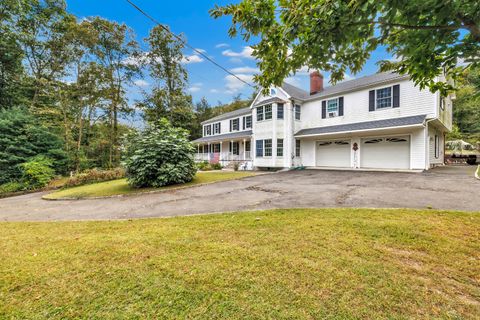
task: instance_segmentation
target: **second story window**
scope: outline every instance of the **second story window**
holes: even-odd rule
[[[267,105],[264,107],[265,113],[265,120],[269,120],[272,119],[272,105]]]
[[[295,120],[300,120],[301,118],[301,109],[300,105],[295,105]]]
[[[243,117],[243,130],[248,129],[252,127],[252,116],[247,116]]]
[[[279,103],[278,105],[277,103],[277,119],[284,119],[284,104]]]
[[[327,101],[327,111],[328,117],[334,117],[338,115],[338,99],[332,99]]]
[[[257,108],[257,121],[263,121],[264,119],[264,107],[262,106],[258,107]]]
[[[237,119],[231,119],[230,122],[230,131],[239,131],[240,126],[239,125],[239,118],[235,118]]]
[[[208,136],[212,134],[212,132],[211,125],[207,125],[205,126],[204,127],[204,136]]]
[[[377,109],[386,108],[390,108],[392,105],[392,96],[391,87],[387,87],[389,88],[384,88],[376,90],[376,107]]]
[[[221,124],[219,121],[217,124],[216,122],[213,126],[214,130],[214,134],[220,134],[221,132]]]

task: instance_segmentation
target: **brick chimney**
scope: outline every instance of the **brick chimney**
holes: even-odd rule
[[[310,95],[316,94],[317,93],[323,91],[323,75],[318,71],[314,71],[310,73]]]

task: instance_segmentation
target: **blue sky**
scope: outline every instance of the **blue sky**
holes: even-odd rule
[[[230,18],[212,19],[208,12],[215,4],[224,5],[238,1],[232,0],[205,1],[201,0],[167,1],[149,0],[136,0],[135,3],[159,21],[170,26],[171,30],[176,33],[183,33],[191,46],[203,50],[213,59],[245,80],[250,81],[253,74],[257,72],[255,60],[250,56],[249,43],[245,43],[240,37],[230,39],[227,32],[230,25]],[[241,93],[243,98],[251,95],[252,89],[227,74],[209,62],[187,49],[184,53],[189,60],[185,65],[189,73],[189,91],[192,95],[195,102],[203,97],[207,98],[211,105],[215,105],[220,101],[224,103],[231,101],[233,96]],[[146,37],[154,24],[128,4],[125,0],[67,0],[69,11],[80,18],[91,16],[99,16],[119,22],[124,22],[134,30],[139,41]],[[392,58],[383,50],[379,49],[375,52],[362,71],[358,75],[346,77],[358,77],[376,72],[377,68],[375,64],[378,60]],[[301,72],[287,81],[306,90],[309,88],[307,72]],[[146,81],[137,81],[138,86],[130,88],[130,97],[132,101],[140,97],[140,90],[149,90],[150,82],[147,78]],[[325,74],[327,81],[329,74]]]

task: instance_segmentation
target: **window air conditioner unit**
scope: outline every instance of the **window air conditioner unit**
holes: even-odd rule
[[[336,116],[336,112],[329,112],[329,117],[335,117]]]

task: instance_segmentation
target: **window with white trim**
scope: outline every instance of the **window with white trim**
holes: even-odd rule
[[[388,108],[392,107],[392,101],[393,97],[392,92],[392,87],[385,87],[387,88],[377,89],[376,92],[376,109]]]
[[[263,140],[256,140],[256,157],[263,157]]]
[[[220,134],[221,132],[221,124],[219,121],[217,124],[216,122],[213,126],[214,130],[213,128],[214,134]]]
[[[213,152],[215,153],[219,153],[220,151],[220,145],[218,142],[217,144],[213,144]]]
[[[212,134],[212,130],[211,125],[205,125],[204,128],[204,136],[208,136]]]
[[[258,107],[257,108],[257,121],[263,121],[264,119],[264,107],[262,106]]]
[[[284,119],[284,104],[282,103],[278,103],[277,106],[277,119]]]
[[[272,139],[265,139],[264,142],[264,156],[268,157],[272,156]]]
[[[295,120],[300,120],[301,118],[301,109],[300,105],[295,105],[294,110],[295,108]]]
[[[252,127],[252,116],[244,116],[243,119],[243,130],[248,129]]]
[[[301,153],[301,141],[297,139],[295,141],[295,155],[296,157],[300,157]]]
[[[339,108],[338,98],[334,99],[332,99],[327,101],[327,116],[330,118],[338,116],[338,112]]]
[[[271,104],[269,105],[265,105],[265,110],[264,108],[265,112],[265,120],[269,120],[272,119],[272,106]]]
[[[283,157],[283,139],[277,139],[277,156],[279,157]]]
[[[237,119],[231,119],[230,122],[230,131],[239,131],[240,128],[239,123],[239,118],[235,118]]]

